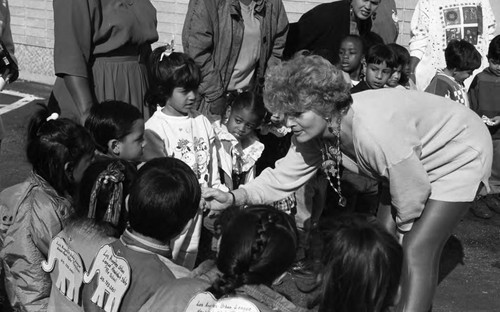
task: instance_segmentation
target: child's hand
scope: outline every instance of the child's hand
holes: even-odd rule
[[[491,126],[496,126],[500,125],[500,116],[496,116],[491,118],[490,117],[490,121],[492,121],[493,122]]]
[[[205,203],[204,208],[212,210],[223,210],[230,206],[232,203],[233,198],[231,194],[212,188],[202,188],[202,199]]]

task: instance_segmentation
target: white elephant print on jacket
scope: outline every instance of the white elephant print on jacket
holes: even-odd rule
[[[91,301],[107,312],[114,312],[118,311],[122,300],[130,284],[130,267],[126,259],[115,254],[113,248],[109,245],[104,245],[99,251],[93,261],[90,270],[84,273],[84,283],[89,284],[98,273],[97,287],[93,294],[92,293]],[[105,295],[108,299],[104,302]]]
[[[55,266],[55,262],[57,262],[57,274],[55,286],[64,295],[70,300],[78,304],[80,299],[80,290],[83,279],[83,272],[84,270],[82,261],[80,255],[71,249],[67,244],[63,238],[56,236],[52,241],[49,250],[47,261],[42,261],[41,265],[43,270],[48,273],[52,272]]]

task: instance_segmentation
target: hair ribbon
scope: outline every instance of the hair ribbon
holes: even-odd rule
[[[171,55],[174,50],[174,39],[173,41],[172,39],[170,44],[166,44],[166,49],[160,56],[160,62],[163,61],[164,57],[168,57],[167,58]]]
[[[91,196],[89,206],[88,218],[95,218],[95,213],[97,201],[97,196],[102,186],[112,182],[113,184],[110,196],[109,197],[109,203],[102,221],[109,222],[116,226],[118,224],[120,216],[123,192],[123,182],[125,177],[123,172],[125,168],[123,164],[119,162],[110,163],[107,168],[99,174],[93,187],[91,192]]]

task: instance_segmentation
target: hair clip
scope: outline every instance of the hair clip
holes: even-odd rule
[[[58,119],[59,115],[60,114],[53,112],[55,113],[53,113],[49,116],[47,117],[46,121],[54,120]]]
[[[171,43],[166,45],[166,50],[161,54],[160,58],[160,62],[162,61],[164,57],[169,57],[174,50],[174,40],[171,40]]]

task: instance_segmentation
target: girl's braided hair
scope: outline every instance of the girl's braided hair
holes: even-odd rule
[[[89,166],[85,172],[81,182],[77,198],[77,219],[92,219],[97,223],[110,228],[113,236],[119,236],[125,229],[128,217],[125,205],[125,199],[129,193],[131,185],[137,174],[137,171],[134,166],[126,161],[119,159],[105,158],[107,159],[99,160]]]
[[[214,282],[208,290],[218,299],[227,294],[234,293],[235,289],[243,285],[260,284],[269,284],[287,270],[294,260],[297,243],[297,231],[293,219],[288,215],[269,206],[252,206],[238,211],[223,229],[217,264],[218,269],[222,272],[222,276]]]

